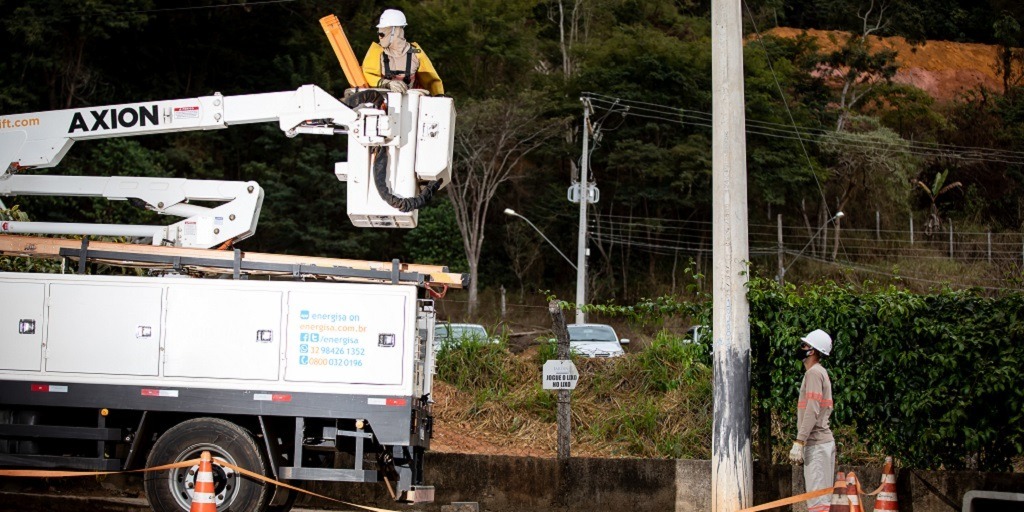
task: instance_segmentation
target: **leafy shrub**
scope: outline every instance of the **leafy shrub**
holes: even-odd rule
[[[828,331],[836,341],[832,355],[824,362],[832,376],[835,398],[834,425],[856,425],[857,440],[875,451],[896,455],[906,464],[926,468],[1005,470],[1011,467],[1012,458],[1024,454],[1024,390],[1019,385],[1024,379],[1024,294],[984,297],[977,291],[940,290],[924,296],[889,287],[860,289],[829,283],[797,289],[765,279],[754,279],[750,284],[752,351],[764,357],[755,357],[755,384],[761,392],[755,393],[757,404],[778,417],[789,417],[802,372],[790,356],[799,336],[817,327]]]

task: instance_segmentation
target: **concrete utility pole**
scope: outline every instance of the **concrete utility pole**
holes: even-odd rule
[[[588,178],[589,158],[589,140],[590,126],[589,119],[591,108],[589,98],[581,98],[584,109],[583,117],[582,152],[579,187],[579,207],[578,250],[576,270],[577,274],[576,299],[577,306],[575,316],[575,323],[585,323],[585,316],[581,308],[586,302],[586,262],[587,240],[587,207],[589,196]]]
[[[749,305],[746,295],[748,248],[747,182],[746,173],[743,60],[740,0],[712,0],[713,222],[713,259],[714,411],[712,449],[712,512],[734,512],[751,505],[753,496],[750,403],[750,352]]]

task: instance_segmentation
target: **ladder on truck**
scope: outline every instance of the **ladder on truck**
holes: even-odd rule
[[[467,284],[468,275],[450,272],[446,266],[403,263],[396,259],[389,262],[249,252],[238,250],[197,249],[110,242],[92,241],[87,236],[79,240],[15,235],[0,235],[0,255],[53,259],[69,259],[77,262],[77,273],[85,273],[88,262],[125,267],[146,268],[153,271],[185,274],[230,275],[236,279],[244,279],[253,276],[266,276],[272,278],[313,279],[330,279],[354,282],[373,282],[397,284],[413,284],[433,291],[464,288]]]

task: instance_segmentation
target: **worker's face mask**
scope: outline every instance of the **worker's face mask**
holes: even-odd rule
[[[796,349],[793,355],[795,359],[801,362],[811,355],[813,348],[807,347],[806,345],[802,345]]]
[[[379,45],[385,49],[393,47],[395,41],[399,41],[399,45],[395,47],[400,50],[401,41],[404,41],[404,28],[400,27],[386,27],[378,29]]]

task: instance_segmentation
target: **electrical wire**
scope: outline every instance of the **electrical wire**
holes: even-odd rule
[[[663,114],[667,111],[675,112],[682,117],[689,118],[710,123],[712,118],[711,113],[634,100],[627,100],[615,97],[602,95],[598,93],[586,93],[597,102],[609,103],[613,100],[618,103],[627,104],[628,109],[620,110],[620,112],[630,112],[637,110],[653,113]],[[771,122],[754,120],[747,118],[746,125],[778,132],[789,133],[797,132],[806,138],[819,137],[831,137],[840,138],[844,136],[844,132],[837,132],[825,129],[794,126]],[[1009,158],[1015,158],[1024,159],[1024,152],[991,148],[985,148],[919,141],[907,140],[905,142],[920,149],[933,150],[968,151],[979,151]]]
[[[132,11],[123,11],[112,13],[104,13],[104,15],[115,14],[146,14],[164,12],[194,10],[220,8],[245,7],[250,7],[270,4],[289,3],[297,1],[295,0],[248,0],[233,4],[229,4],[197,6],[174,7]]]
[[[899,143],[868,139],[844,132],[830,132],[812,129],[786,126],[775,123],[760,122],[747,120],[746,130],[748,134],[801,142],[811,138],[843,148],[854,148],[864,150],[904,152],[909,155],[925,158],[945,158],[976,162],[999,163],[1014,165],[1024,164],[1024,153],[986,148],[960,146],[945,148],[902,139]],[[710,113],[689,110],[663,105],[614,98],[617,102],[627,104],[638,103],[655,107],[633,106],[625,113],[634,117],[708,128],[712,127]],[[592,98],[596,108],[603,103],[612,103],[611,101],[598,99],[601,95],[586,93]],[[670,111],[675,111],[677,115],[672,115]]]

